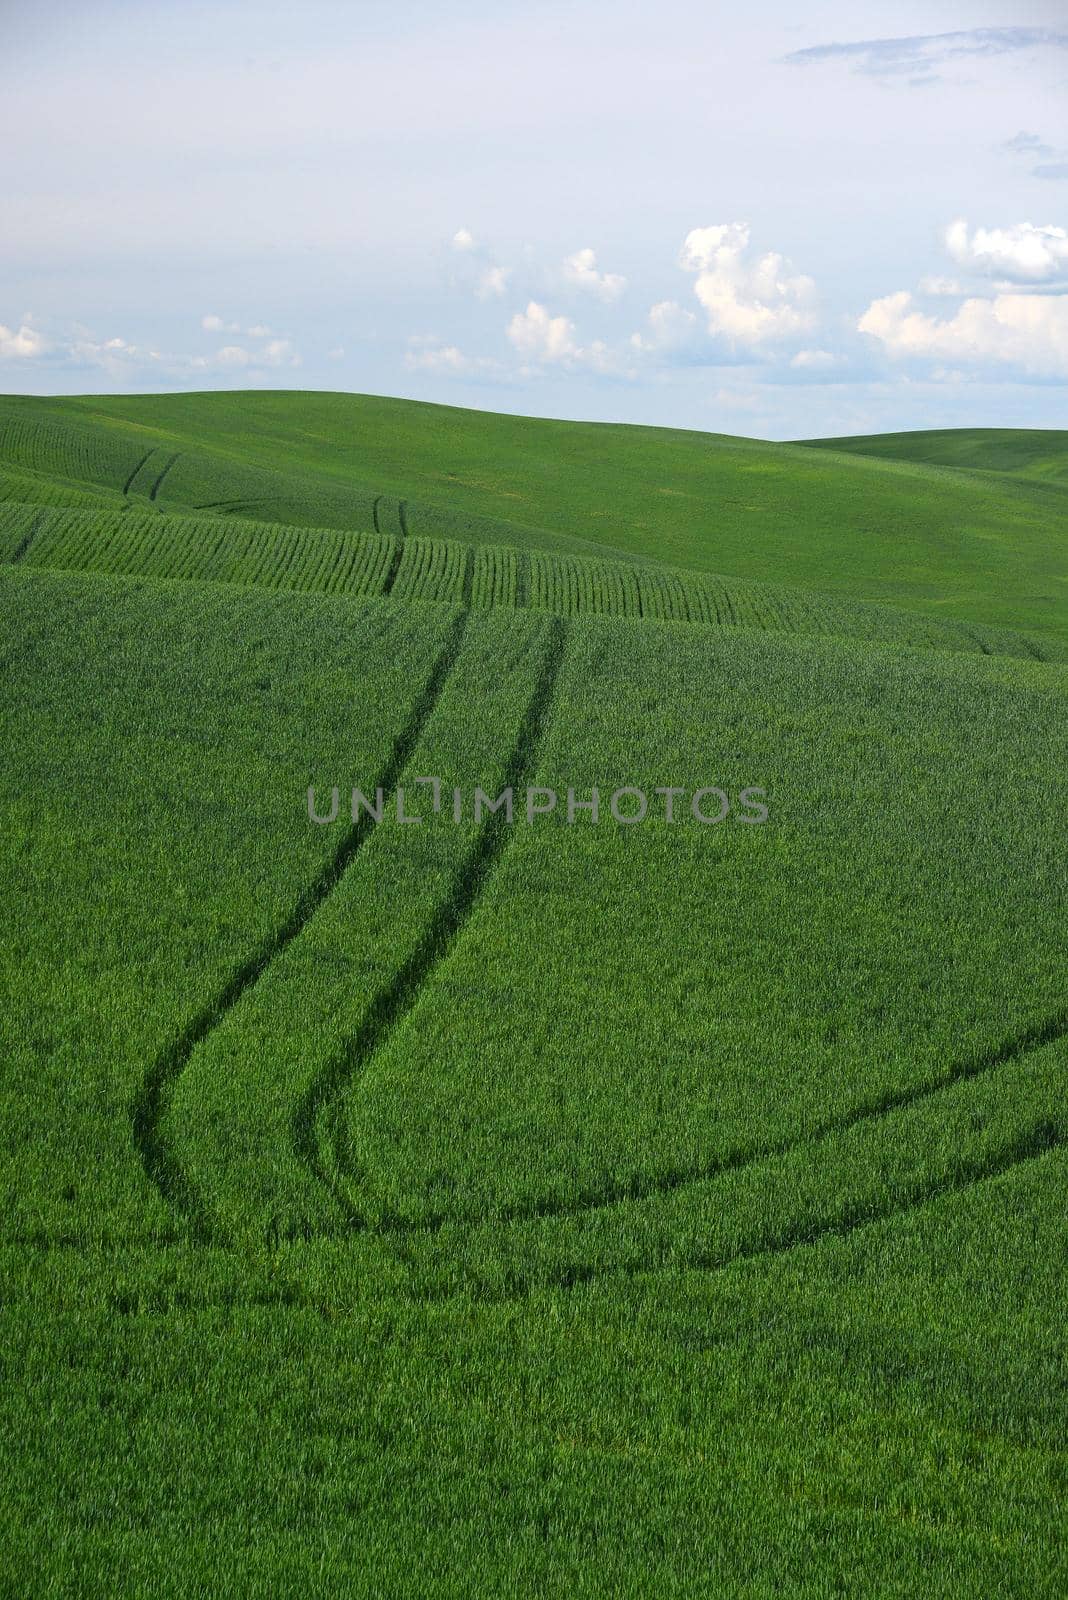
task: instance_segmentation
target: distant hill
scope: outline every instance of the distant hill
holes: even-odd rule
[[[10,501],[84,505],[104,494],[115,505],[363,532],[377,532],[380,510],[400,508],[414,534],[577,555],[614,557],[894,604],[971,622],[1068,634],[1068,482],[1064,433],[938,433],[782,444],[676,430],[521,418],[368,396],[270,391],[157,396],[0,399],[0,494]]]

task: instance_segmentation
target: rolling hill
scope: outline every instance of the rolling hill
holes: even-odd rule
[[[6,1565],[24,1593],[289,1594],[344,1594],[897,1595],[1065,1592],[1068,1024],[1063,942],[1068,887],[1068,607],[1062,490],[1065,440],[927,436],[781,446],[660,430],[539,422],[352,396],[273,394],[0,401],[0,660],[3,1035],[0,1301],[12,1379],[2,1390]]]

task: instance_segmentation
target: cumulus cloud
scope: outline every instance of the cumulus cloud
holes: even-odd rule
[[[240,333],[240,324],[236,322],[225,322],[223,318],[215,314],[206,314],[201,319],[201,327],[206,331],[215,333],[219,332]]]
[[[272,339],[261,350],[256,352],[253,359],[257,362],[271,366],[296,366],[300,364],[300,357],[289,340],[283,339]]]
[[[687,236],[680,255],[680,266],[696,274],[695,295],[705,310],[708,332],[744,346],[754,346],[796,337],[814,327],[815,285],[809,277],[791,274],[789,263],[775,251],[751,261],[746,258],[751,234],[746,223],[729,223],[694,229]]]
[[[519,353],[536,362],[557,363],[575,359],[580,354],[575,339],[575,328],[570,319],[562,315],[552,316],[546,307],[532,300],[528,304],[525,312],[516,312],[507,328],[507,338]]]
[[[463,252],[470,251],[476,248],[476,242],[471,232],[467,229],[462,227],[453,236],[452,245],[455,250]]]
[[[949,254],[957,263],[973,272],[1023,283],[1046,282],[1068,272],[1068,230],[1052,225],[1036,226],[1026,222],[1002,228],[977,228],[970,234],[966,220],[955,220],[946,230],[945,242]]]
[[[405,366],[412,371],[420,371],[446,377],[491,376],[500,370],[499,363],[491,358],[468,356],[455,345],[446,343],[435,335],[414,335],[408,338],[408,347],[405,357]]]
[[[878,340],[893,357],[931,358],[955,364],[1011,364],[1034,376],[1068,376],[1068,296],[1002,293],[990,298],[967,298],[950,318],[938,318],[915,309],[912,294],[903,291],[875,300],[858,321],[858,330]]]
[[[698,328],[698,318],[675,301],[665,300],[653,305],[648,313],[646,333],[632,333],[630,343],[634,349],[642,352],[669,353],[683,350],[692,343]]]
[[[505,291],[509,274],[508,269],[500,266],[491,264],[484,268],[479,276],[476,287],[476,292],[479,298],[484,299],[502,296]]]
[[[46,348],[44,339],[38,331],[25,321],[16,329],[11,329],[0,323],[0,359],[31,359],[41,355]]]
[[[505,330],[509,341],[524,360],[520,375],[529,377],[548,364],[570,370],[583,368],[604,376],[633,377],[636,373],[624,355],[598,339],[585,346],[577,343],[575,325],[564,315],[552,315],[545,306],[532,300],[524,312],[515,313]]]
[[[903,79],[914,85],[939,81],[937,68],[963,59],[989,57],[1033,49],[1068,49],[1068,33],[1041,28],[1015,26],[962,30],[931,35],[919,35],[828,43],[791,52],[784,59],[787,64],[802,66],[841,62],[855,72],[883,79]]]
[[[607,302],[617,299],[625,287],[627,279],[617,274],[600,272],[597,268],[595,250],[586,246],[565,259],[563,267],[564,278],[569,284],[594,294]]]

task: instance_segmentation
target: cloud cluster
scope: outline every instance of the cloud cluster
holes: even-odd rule
[[[254,351],[239,345],[228,345],[221,348],[211,356],[192,357],[191,365],[198,367],[218,366],[224,368],[233,368],[299,366],[302,360],[289,340],[282,339],[271,339]],[[255,330],[249,328],[248,332],[251,337]]]
[[[30,325],[28,321],[24,321],[17,329],[12,329],[0,323],[0,359],[32,359],[42,354],[45,349],[45,342],[39,332]]]
[[[411,371],[420,371],[447,377],[492,376],[500,371],[500,364],[492,358],[466,356],[455,344],[448,344],[433,334],[409,336],[405,358],[405,367]]]
[[[698,329],[698,320],[695,314],[682,307],[674,300],[664,300],[656,303],[651,307],[647,317],[647,332],[631,334],[630,344],[635,350],[647,354],[667,354],[684,350],[691,346]]]
[[[587,345],[580,345],[577,340],[575,324],[563,314],[554,315],[542,304],[531,300],[524,311],[515,313],[508,324],[505,335],[524,363],[520,370],[520,376],[530,376],[547,366],[569,369],[583,368],[605,376],[619,376],[630,375],[625,359],[601,340],[595,340]]]
[[[712,223],[687,232],[676,265],[693,279],[694,309],[672,297],[654,301],[641,328],[620,341],[586,340],[573,319],[536,294],[514,310],[502,328],[512,361],[466,356],[456,345],[439,338],[409,341],[408,367],[441,376],[527,378],[549,371],[582,372],[627,379],[684,367],[755,366],[776,383],[843,384],[872,373],[871,359],[860,357],[866,341],[891,359],[926,363],[935,377],[950,370],[1004,367],[1029,380],[1068,374],[1068,295],[1058,291],[1068,288],[1068,230],[1053,224],[1020,223],[972,228],[960,218],[945,228],[944,246],[958,272],[921,278],[921,294],[960,302],[943,313],[928,310],[905,289],[876,298],[856,320],[853,348],[820,329],[815,283],[777,251],[753,252],[747,221]],[[564,280],[608,305],[617,298],[625,280],[599,269],[594,249],[587,247],[566,258]],[[453,239],[453,249],[474,256],[483,248],[462,229]],[[1033,151],[1033,137],[1018,135],[1014,145]]]
[[[1002,293],[990,298],[966,298],[952,317],[940,318],[916,310],[911,293],[901,291],[874,301],[858,321],[858,330],[878,340],[893,357],[917,357],[965,365],[1011,364],[1034,376],[1068,375],[1068,296]]]
[[[680,255],[680,266],[696,274],[695,295],[705,310],[708,333],[747,347],[797,337],[815,326],[815,285],[810,277],[792,274],[784,256],[772,251],[752,261],[746,259],[751,231],[746,223],[728,223],[693,229],[687,236]]]
[[[1068,230],[1053,225],[1035,226],[1027,222],[999,228],[977,228],[970,234],[966,220],[956,220],[946,229],[945,242],[948,253],[956,263],[972,272],[1020,283],[1043,283],[1068,273]]]
[[[246,337],[259,341],[255,347],[227,343],[209,354],[178,354],[141,346],[116,335],[101,339],[90,329],[76,325],[46,337],[27,314],[16,331],[0,324],[0,360],[41,358],[53,366],[97,369],[116,379],[147,369],[176,377],[202,371],[246,371],[251,378],[267,370],[300,365],[300,355],[288,339],[273,336],[271,330],[262,323],[245,328]],[[199,319],[205,332],[239,329],[239,324],[228,324],[211,314]]]
[[[574,286],[592,293],[601,299],[610,302],[618,298],[626,286],[626,278],[617,274],[600,272],[597,268],[595,251],[588,246],[577,251],[565,260],[563,270],[565,281]]]
[[[517,312],[508,324],[507,336],[511,344],[521,355],[536,362],[557,363],[573,360],[580,352],[575,340],[575,327],[572,321],[564,315],[552,316],[546,307],[532,300],[524,312]]]

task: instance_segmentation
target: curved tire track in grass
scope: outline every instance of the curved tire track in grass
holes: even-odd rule
[[[292,1127],[293,1152],[319,1182],[327,1187],[349,1219],[351,1229],[381,1231],[365,1217],[351,1197],[346,1182],[353,1175],[343,1127],[346,1090],[384,1047],[415,1006],[426,983],[456,945],[509,838],[510,826],[502,813],[494,812],[485,820],[470,854],[459,868],[450,893],[438,909],[409,958],[372,1003],[359,1030],[342,1052],[321,1072],[296,1107]],[[549,623],[541,668],[501,782],[501,788],[523,789],[535,770],[564,653],[565,622],[555,617]],[[323,1142],[333,1145],[334,1163],[324,1160]]]
[[[169,457],[153,483],[149,492],[150,501],[155,502],[162,485],[168,475],[181,456],[181,452],[176,452]]]
[[[837,1217],[815,1224],[799,1219],[768,1239],[723,1252],[721,1256],[691,1256],[654,1263],[637,1262],[615,1266],[575,1266],[543,1280],[546,1287],[571,1288],[585,1282],[621,1276],[635,1278],[666,1270],[719,1272],[752,1261],[783,1256],[831,1238],[846,1239],[868,1227],[900,1219],[947,1196],[964,1193],[1003,1176],[1054,1151],[1068,1149],[1068,1140],[1048,1122],[1039,1122],[997,1156],[985,1161],[964,1162],[950,1175],[915,1183],[902,1196],[879,1207],[846,1207]]]
[[[152,447],[144,453],[128,476],[124,484],[122,493],[124,498],[129,496],[130,490],[134,481],[153,453],[156,447]]]
[[[815,1148],[830,1139],[915,1106],[1021,1058],[1068,1035],[1068,1008],[1003,1041],[999,1046],[956,1064],[940,1079],[890,1092],[825,1121],[805,1134],[727,1155],[703,1165],[669,1171],[648,1179],[601,1186],[567,1200],[548,1200],[502,1209],[483,1219],[446,1213],[418,1219],[388,1219],[379,1226],[383,1233],[416,1235],[437,1232],[448,1226],[473,1228],[491,1223],[502,1225],[559,1218],[579,1217],[619,1205],[657,1198]]]
[[[374,825],[366,811],[344,835],[325,866],[301,893],[288,918],[265,942],[234,970],[219,991],[158,1054],[147,1073],[132,1110],[132,1136],[143,1170],[168,1205],[187,1219],[197,1240],[217,1243],[211,1218],[185,1171],[169,1152],[162,1126],[172,1099],[175,1085],[194,1051],[217,1027],[273,961],[294,940],[336,886],[369,837]],[[461,612],[453,623],[420,695],[396,740],[378,783],[386,791],[393,789],[436,705],[460,649],[469,614]]]

